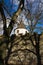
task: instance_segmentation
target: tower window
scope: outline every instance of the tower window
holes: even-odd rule
[[[17,33],[19,33],[19,30],[17,30]]]

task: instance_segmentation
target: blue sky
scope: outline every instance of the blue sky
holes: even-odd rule
[[[13,0],[13,5],[12,5],[12,0],[3,0],[4,1],[4,5],[7,9],[11,16],[13,16],[13,13],[17,11],[19,3],[18,0]],[[27,4],[28,9],[30,9],[32,14],[36,14],[38,12],[38,5],[40,4],[38,2],[39,2],[39,0],[33,0],[31,1],[31,0],[27,0],[29,2]],[[39,20],[40,23],[37,24],[36,27],[42,27],[43,28],[43,19]],[[43,32],[43,30],[39,30],[39,29],[37,29],[35,30],[36,32]],[[30,2],[32,2],[32,9],[30,5]],[[7,13],[5,12],[5,15],[7,15]],[[0,0],[0,4],[2,0]],[[43,2],[43,0],[41,0]],[[33,2],[33,1],[35,1]],[[4,11],[5,11],[5,10]],[[41,22],[42,22],[42,23]],[[41,23],[41,24],[40,23]]]
[[[17,3],[16,5],[15,3],[16,2],[12,3],[12,0],[4,0],[4,4],[11,16],[13,15],[13,13],[17,11],[18,7]]]

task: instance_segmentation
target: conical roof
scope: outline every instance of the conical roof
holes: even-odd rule
[[[18,24],[18,28],[25,28],[25,26],[22,21]]]

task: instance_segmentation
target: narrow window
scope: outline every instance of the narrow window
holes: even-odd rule
[[[17,30],[17,33],[19,33],[19,30]]]

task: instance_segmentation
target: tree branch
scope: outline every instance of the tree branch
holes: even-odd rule
[[[10,34],[16,21],[18,16],[21,12],[24,6],[24,0],[23,1],[21,0],[20,3],[20,4],[17,11],[15,12],[14,13],[12,17],[12,19],[8,27],[8,32],[9,30],[8,34]],[[22,7],[22,5],[23,5],[23,6]]]
[[[36,47],[36,45],[34,45],[34,43],[32,39],[32,37],[29,38],[33,46]]]
[[[19,51],[26,51],[31,52],[36,55],[37,55],[35,52],[29,49],[18,49],[12,52],[11,53],[11,54]]]

